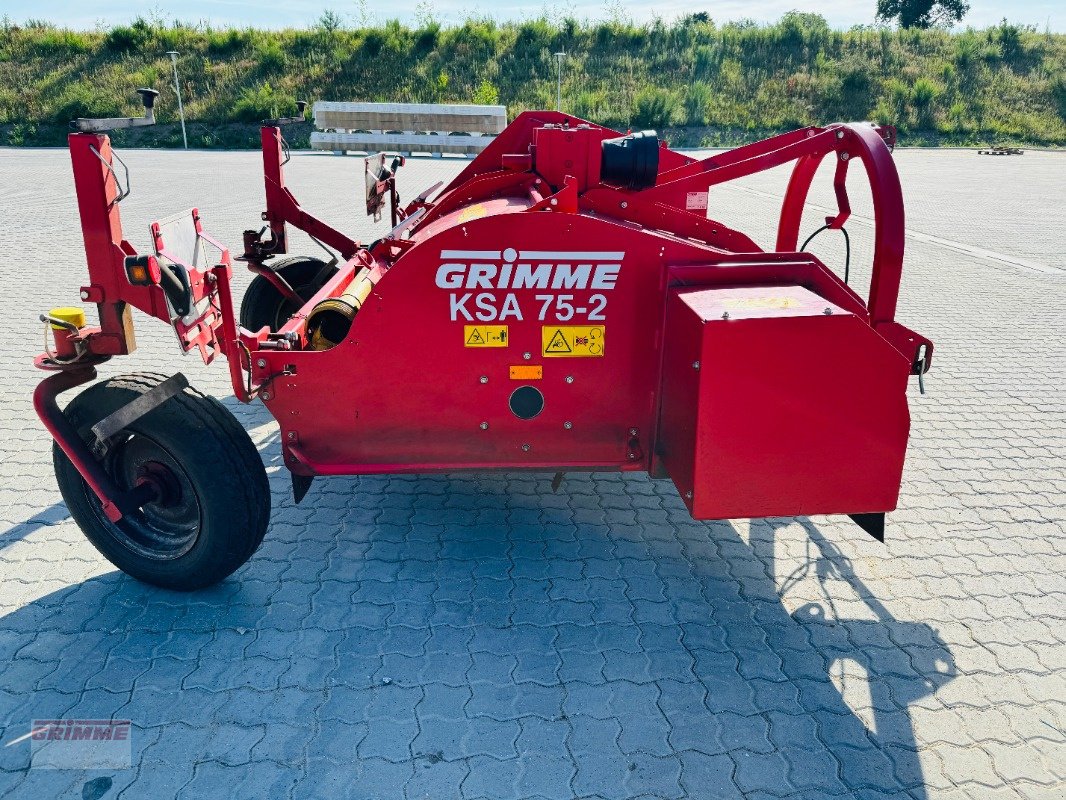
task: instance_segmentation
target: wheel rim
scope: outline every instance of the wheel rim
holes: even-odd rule
[[[114,523],[107,521],[99,500],[86,484],[85,488],[93,506],[121,545],[143,557],[159,561],[173,560],[187,554],[199,538],[203,517],[200,500],[187,473],[165,447],[149,437],[135,432],[110,446],[102,462],[120,491],[131,491],[146,482],[154,489],[154,499]]]

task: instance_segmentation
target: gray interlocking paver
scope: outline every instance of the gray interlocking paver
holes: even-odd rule
[[[937,342],[929,395],[911,394],[913,434],[900,504],[882,547],[839,518],[693,523],[669,482],[622,475],[569,475],[555,494],[548,474],[411,475],[318,480],[302,506],[293,505],[273,424],[261,408],[233,402],[224,371],[175,361],[168,331],[138,318],[138,353],[104,372],[181,368],[198,387],[223,399],[250,431],[268,466],[274,510],[267,538],[254,558],[224,585],[191,596],[155,591],[114,572],[76,530],[54,486],[47,439],[30,409],[36,313],[72,299],[85,274],[65,152],[0,150],[0,171],[11,189],[2,201],[11,241],[1,265],[0,328],[9,343],[9,370],[0,398],[0,736],[5,744],[26,734],[31,719],[94,714],[133,719],[133,768],[108,772],[30,769],[30,742],[0,748],[0,796],[98,797],[482,798],[646,797],[931,800],[1062,797],[1066,792],[1066,401],[1066,364],[1059,346],[1066,278],[1061,232],[1066,209],[1055,190],[1066,177],[1061,153],[988,160],[966,152],[897,151],[912,231],[899,317]],[[122,208],[128,236],[139,246],[149,218],[197,204],[209,230],[234,246],[261,206],[261,177],[254,153],[177,153],[127,152],[137,188]],[[360,160],[296,153],[287,176],[298,198],[334,224],[374,238],[355,208]],[[773,172],[715,190],[716,216],[769,243],[774,238],[773,200],[788,175]],[[862,294],[869,277],[870,203],[856,174],[853,281]],[[464,161],[414,159],[400,175],[406,188],[454,175]],[[951,241],[1052,267],[1043,272],[963,251]],[[832,199],[829,181],[815,186],[808,222],[813,224]],[[822,236],[813,249],[833,265],[839,243]]]

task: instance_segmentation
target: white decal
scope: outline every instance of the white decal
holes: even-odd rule
[[[435,286],[450,292],[450,320],[455,321],[476,322],[522,321],[524,316],[515,290],[562,290],[603,292],[615,289],[625,254],[621,251],[547,251],[506,248],[502,250],[441,250],[441,265],[436,269]],[[599,321],[605,320],[607,295],[595,294],[580,303],[573,294],[535,295],[540,308],[537,318],[543,321],[551,317],[563,321],[582,316]]]

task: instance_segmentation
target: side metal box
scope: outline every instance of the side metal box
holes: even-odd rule
[[[908,361],[861,318],[798,286],[761,287],[679,288],[670,291],[666,316],[659,456],[695,519],[741,518],[757,507],[767,516],[887,512],[896,506],[909,428],[906,393],[909,371]]]

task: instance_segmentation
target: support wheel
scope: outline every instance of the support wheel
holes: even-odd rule
[[[220,402],[189,387],[160,405],[108,440],[100,460],[120,490],[127,491],[147,482],[151,486],[150,501],[116,522],[109,521],[98,498],[58,446],[53,446],[53,460],[59,488],[73,517],[92,544],[115,566],[139,580],[165,588],[188,591],[218,583],[247,561],[262,542],[270,514],[270,490],[262,460],[246,431]],[[91,386],[68,404],[64,413],[87,442],[94,443],[91,426],[165,380],[166,376],[142,373],[111,378]]]
[[[305,303],[337,272],[337,268],[319,259],[302,257],[290,257],[270,262],[269,266],[288,283],[303,302],[299,304],[284,295],[262,275],[255,275],[246,292],[240,306],[240,325],[250,331],[257,331],[266,325],[272,332],[280,329],[288,320]]]

